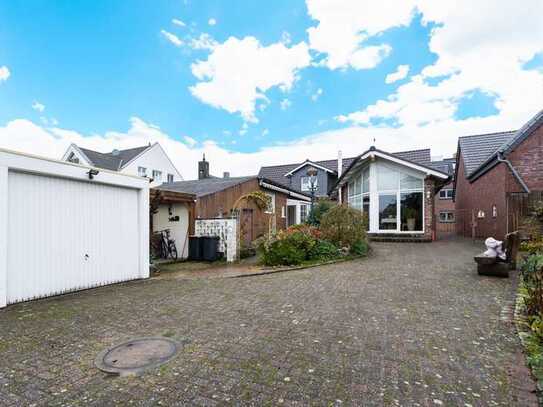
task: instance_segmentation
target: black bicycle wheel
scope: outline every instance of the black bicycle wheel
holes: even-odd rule
[[[177,260],[178,258],[178,253],[175,244],[172,242],[171,241],[170,248],[170,255],[173,260]]]

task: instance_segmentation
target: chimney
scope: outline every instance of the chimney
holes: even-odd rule
[[[227,179],[230,178],[230,172],[223,172],[223,178]]]
[[[205,154],[203,154],[203,158],[202,161],[199,161],[198,166],[198,178],[199,180],[209,178],[209,162],[207,162],[205,158]]]

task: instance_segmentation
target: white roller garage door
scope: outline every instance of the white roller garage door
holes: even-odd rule
[[[32,173],[10,168],[4,174],[4,187],[7,183],[7,212],[5,228],[4,243],[5,302],[11,303],[149,276],[145,273],[147,256],[142,254],[148,234],[142,233],[148,226],[148,217],[142,216],[149,208],[141,208],[147,201],[141,195],[149,193],[144,181],[132,179],[128,184],[140,183],[146,187],[142,190],[131,185],[122,186],[122,175],[102,173],[102,178],[117,182],[118,186],[98,182],[100,174],[92,182],[85,178],[85,167],[75,166],[82,175],[82,179],[65,178],[48,174]],[[0,280],[0,294],[2,289]]]

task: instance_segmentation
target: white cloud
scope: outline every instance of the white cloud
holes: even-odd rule
[[[165,30],[161,30],[161,34],[170,42],[173,44],[178,47],[182,45],[183,45],[183,41],[180,38],[173,34]]]
[[[45,105],[37,101],[34,101],[32,105],[32,109],[33,109],[41,113],[42,112],[45,110]]]
[[[317,21],[317,25],[308,29],[310,47],[326,56],[321,63],[332,69],[351,67],[355,69],[369,69],[378,65],[391,51],[390,45],[385,44],[369,46],[364,43],[372,37],[376,37],[390,28],[409,25],[416,4],[416,0],[382,0],[378,2],[357,0],[306,0],[309,15]]]
[[[315,102],[315,100],[316,102],[319,98],[323,93],[323,92],[322,88],[318,88],[316,92],[315,93],[311,95],[311,100]]]
[[[218,42],[214,40],[212,36],[211,36],[207,33],[203,33],[197,38],[191,38],[189,45],[191,48],[199,50],[209,50],[211,51],[215,49],[218,44]]]
[[[244,122],[241,128],[238,133],[240,136],[244,136],[248,131],[248,123],[246,122]]]
[[[10,77],[10,72],[7,66],[1,66],[0,69],[0,82],[5,81]]]
[[[281,43],[275,43],[264,47],[255,37],[246,37],[242,39],[231,37],[223,43],[216,45],[213,50],[205,61],[198,61],[191,66],[193,75],[201,81],[190,88],[192,94],[203,102],[215,107],[223,109],[230,113],[239,113],[245,121],[258,122],[255,113],[255,105],[259,100],[268,103],[265,92],[274,87],[278,87],[284,92],[289,91],[296,80],[298,70],[310,65],[310,57],[307,45],[304,42],[288,47]]]
[[[156,126],[136,117],[130,119],[130,128],[125,132],[109,131],[104,134],[85,136],[75,130],[55,128],[45,128],[28,120],[21,119],[10,121],[0,129],[0,146],[4,148],[36,154],[59,159],[71,143],[99,151],[108,151],[144,145],[150,142],[159,142],[164,148],[185,179],[195,179],[197,175],[197,163],[204,152],[211,165],[211,172],[216,175],[229,170],[233,176],[238,176],[258,173],[260,166],[300,161],[300,157],[316,160],[334,158],[338,150],[349,151],[353,156],[367,150],[375,137],[377,147],[389,151],[398,151],[417,148],[432,147],[433,156],[442,155],[450,156],[455,150],[458,135],[487,132],[506,129],[518,128],[536,112],[527,110],[521,117],[502,117],[496,116],[458,121],[442,121],[431,126],[419,127],[410,125],[399,128],[353,127],[325,132],[298,138],[293,142],[265,147],[253,153],[234,152],[221,147],[217,143],[208,140],[191,146],[187,139],[177,140],[171,137]]]
[[[435,63],[424,68],[421,74],[412,76],[408,82],[398,87],[394,93],[358,111],[339,116],[338,121],[368,125],[380,120],[390,120],[401,126],[412,126],[434,128],[445,124],[453,128],[463,127],[464,123],[475,123],[471,120],[456,120],[455,114],[462,100],[476,90],[493,97],[499,113],[491,118],[486,118],[479,122],[501,124],[490,131],[498,131],[513,128],[527,118],[527,112],[540,111],[543,92],[543,73],[533,70],[528,72],[521,67],[524,62],[543,50],[543,27],[540,23],[541,5],[540,0],[526,0],[521,7],[506,1],[498,3],[492,0],[473,2],[466,0],[453,3],[418,0],[418,8],[424,23],[435,23],[436,27],[431,31],[430,50],[439,57]],[[429,80],[445,75],[444,79],[432,87]],[[455,136],[472,133],[476,130],[466,129],[464,133],[460,133]],[[444,137],[437,130],[433,137]]]
[[[183,139],[187,145],[189,145],[191,147],[195,146],[197,144],[197,140],[196,140],[193,138],[188,136],[184,136]]]
[[[268,136],[270,132],[269,129],[264,129],[261,134],[263,136],[261,137],[265,137]]]
[[[396,70],[396,71],[387,75],[385,79],[385,83],[390,84],[406,78],[408,74],[410,69],[409,65],[399,65]]]
[[[285,110],[289,108],[292,104],[292,103],[289,99],[285,98],[280,101],[280,106],[281,110]]]
[[[182,20],[178,19],[172,19],[172,23],[175,25],[182,27],[185,27],[186,25]]]
[[[217,20],[214,18],[210,18],[208,21],[208,25],[213,26],[215,26],[217,24]]]

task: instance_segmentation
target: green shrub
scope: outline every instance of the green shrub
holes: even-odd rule
[[[368,252],[368,244],[366,240],[359,240],[352,245],[350,249],[352,255],[353,254],[359,256],[366,256]]]
[[[540,240],[536,241],[531,240],[529,241],[521,242],[520,247],[520,251],[528,252],[530,254],[534,254],[538,253],[543,252],[543,241]]]
[[[289,265],[298,265],[309,259],[309,254],[313,249],[317,241],[310,233],[306,233],[302,231],[290,231],[286,232],[281,232],[274,238],[270,240],[262,239],[257,242],[257,247],[260,254],[260,259],[262,263],[268,266]]]
[[[306,222],[310,225],[316,226],[320,226],[322,218],[329,210],[336,206],[336,203],[330,200],[324,199],[320,200],[314,204],[313,208],[310,213]]]
[[[366,232],[367,218],[358,210],[349,207],[345,205],[339,205],[330,209],[321,219],[321,230],[322,238],[331,242],[340,247],[353,247],[357,242],[366,241]]]
[[[314,260],[332,260],[336,258],[341,254],[337,246],[330,242],[323,240],[318,240],[312,249],[309,253],[309,259]]]

